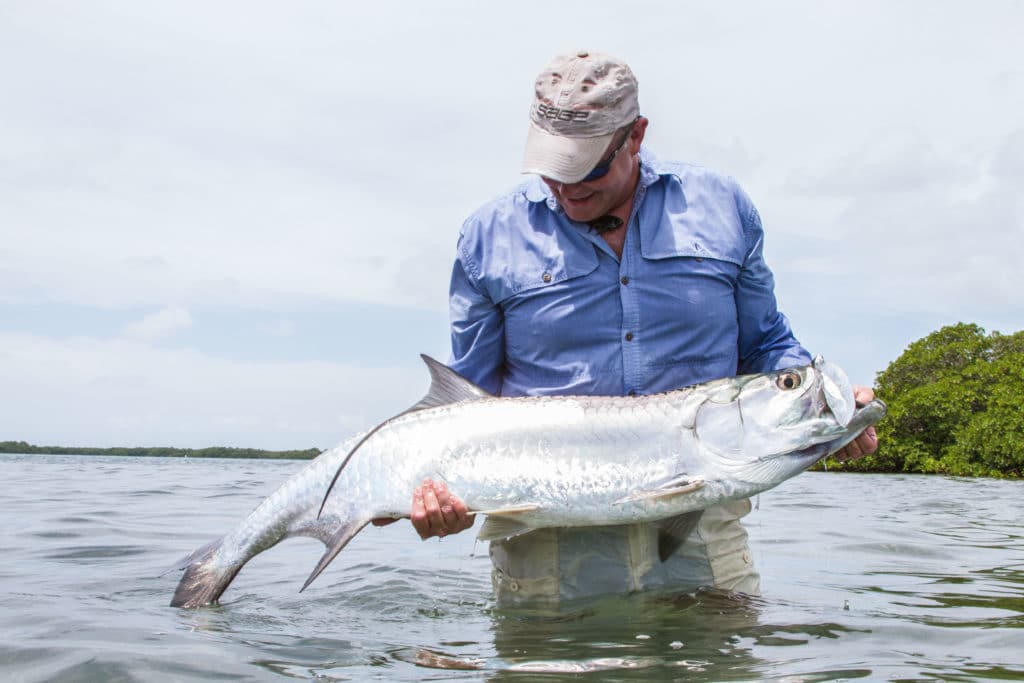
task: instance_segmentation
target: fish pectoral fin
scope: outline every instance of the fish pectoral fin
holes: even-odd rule
[[[659,500],[674,497],[691,493],[698,490],[704,486],[704,480],[700,479],[695,479],[686,481],[673,481],[670,485],[653,489],[637,491],[614,502],[614,504],[618,505],[630,502],[634,502],[648,500]]]
[[[513,537],[530,531],[536,528],[519,519],[520,515],[538,510],[540,506],[536,504],[522,504],[487,510],[474,510],[472,514],[483,514],[487,517],[478,534],[478,539],[488,541]]]
[[[491,516],[513,516],[524,513],[535,511],[540,507],[535,504],[520,504],[522,505],[511,506],[487,510],[473,510],[471,514],[481,514]]]
[[[478,540],[489,541],[509,538],[529,532],[536,528],[512,516],[507,517],[503,516],[488,516],[481,528],[478,534]]]
[[[369,523],[370,519],[352,520],[343,526],[326,542],[327,549],[312,572],[303,585],[299,592],[304,591],[319,575],[356,534],[360,531]]]
[[[658,525],[658,545],[659,559],[663,562],[676,552],[697,525],[704,510],[697,510],[663,520]]]

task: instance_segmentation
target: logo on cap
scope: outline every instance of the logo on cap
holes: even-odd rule
[[[536,110],[540,117],[550,119],[569,122],[574,121],[585,121],[590,115],[591,111],[566,109],[556,107],[542,103],[537,103]]]

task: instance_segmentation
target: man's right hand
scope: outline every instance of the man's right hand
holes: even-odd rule
[[[425,479],[420,487],[414,490],[410,517],[414,528],[423,540],[436,536],[440,537],[459,532],[472,527],[475,521],[475,516],[469,513],[465,504],[456,496],[450,492],[444,482],[435,482],[430,479]]]

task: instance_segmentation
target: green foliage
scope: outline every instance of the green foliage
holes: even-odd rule
[[[1024,477],[1024,408],[1021,404],[1024,393],[1024,353],[1018,352],[1007,355],[992,363],[991,372],[993,381],[984,412],[976,416],[958,435],[957,441],[950,449],[951,456],[959,463],[983,474],[1000,473],[1017,477]]]
[[[978,325],[960,323],[945,327],[913,343],[877,377],[875,393],[889,404],[889,414],[878,426],[879,450],[875,455],[833,467],[838,469],[865,471],[935,473],[975,476],[1024,476],[1024,410],[1020,404],[1024,393],[1024,330],[1009,336],[994,332],[989,335]]]
[[[23,441],[0,441],[0,453],[31,454],[109,455],[116,456],[175,457],[238,458],[289,459],[313,459],[321,453],[321,449],[313,448],[302,450],[270,451],[255,449],[220,447],[212,447],[200,449],[185,449],[166,447],[125,447],[103,448],[43,446],[35,446]]]

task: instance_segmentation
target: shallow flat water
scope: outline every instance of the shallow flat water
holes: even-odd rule
[[[806,473],[763,495],[747,522],[764,595],[754,600],[707,590],[680,596],[632,596],[601,601],[557,616],[498,611],[491,601],[486,547],[467,534],[422,544],[406,524],[364,530],[305,593],[297,591],[323,550],[313,539],[288,540],[249,563],[215,609],[181,610],[167,607],[179,573],[162,573],[191,550],[230,529],[281,482],[305,463],[292,461],[170,459],[0,455],[0,551],[0,681],[541,680],[825,681],[830,680],[1024,680],[1024,483],[915,476]]]

